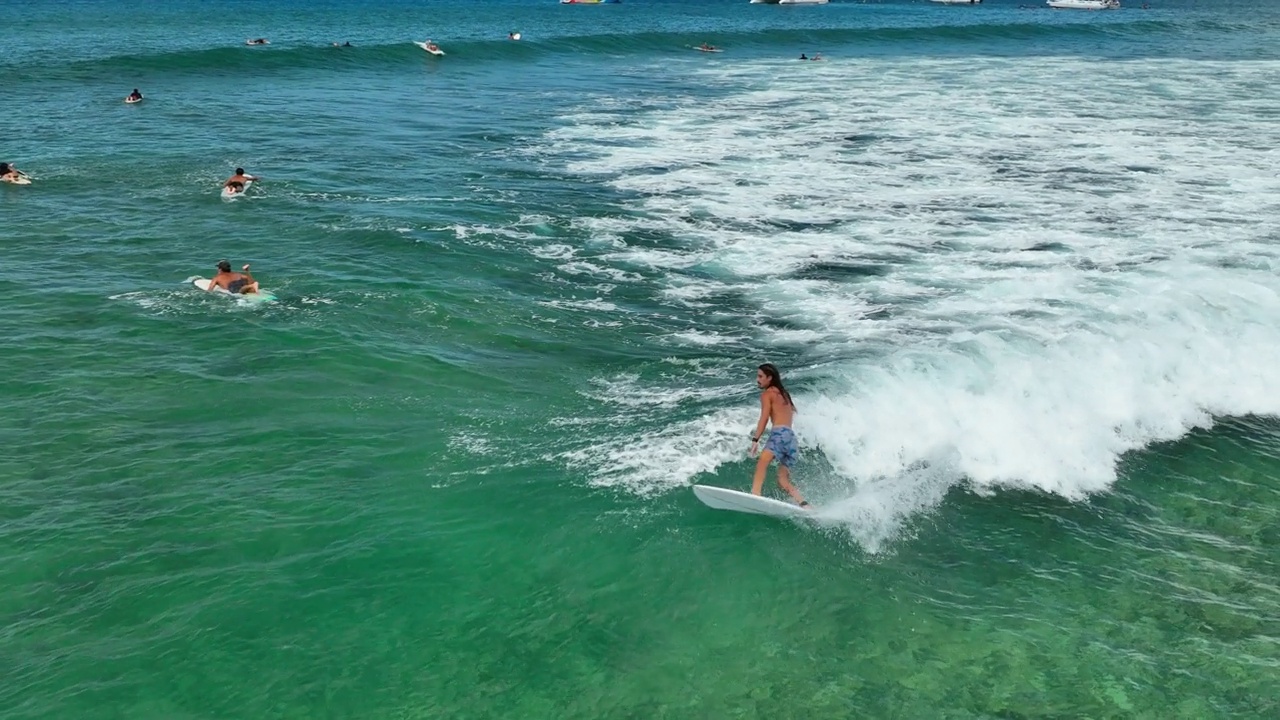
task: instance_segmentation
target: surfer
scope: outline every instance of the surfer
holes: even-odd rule
[[[23,172],[14,167],[8,162],[0,162],[0,181],[13,183],[26,176]]]
[[[751,435],[752,444],[749,455],[756,456],[758,444],[767,424],[772,424],[764,449],[760,451],[753,479],[752,494],[761,495],[768,467],[773,459],[778,459],[777,481],[780,488],[786,492],[803,508],[809,507],[808,503],[789,480],[790,469],[798,458],[798,445],[791,426],[795,409],[791,396],[784,386],[778,369],[773,364],[768,363],[758,366],[756,382],[761,391],[761,413],[755,430]]]
[[[427,41],[425,48],[426,49],[431,52],[435,52],[439,51],[438,45],[431,41]]]
[[[521,36],[519,33],[512,31],[514,32],[509,32],[508,37],[509,40],[517,41],[520,40]]]
[[[250,265],[246,264],[242,267],[243,273],[231,272],[230,262],[222,259],[217,265],[218,272],[210,281],[208,290],[212,291],[219,287],[232,294],[248,294],[257,293],[259,289],[258,283],[249,275]]]
[[[268,40],[264,38],[254,39],[250,40],[245,44],[254,45],[264,45],[269,44]]]
[[[246,174],[243,168],[235,168],[235,174],[224,182],[224,187],[230,188],[237,192],[243,192],[246,181],[247,182],[260,180],[258,177]]]
[[[709,51],[707,52],[718,50],[715,46],[710,45],[704,41],[698,48],[703,51]]]
[[[136,87],[132,92],[126,99],[131,102],[136,102],[142,100],[143,96]]]

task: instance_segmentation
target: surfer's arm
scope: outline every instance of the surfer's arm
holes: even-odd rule
[[[761,412],[755,430],[751,436],[753,445],[757,443],[764,432],[770,413],[771,393],[765,392],[761,394]]]

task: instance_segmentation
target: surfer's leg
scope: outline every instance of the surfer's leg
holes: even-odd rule
[[[773,453],[766,449],[760,453],[753,480],[752,490],[752,494],[757,495],[761,495],[764,482],[768,467],[773,458]]]
[[[787,493],[801,506],[807,506],[807,502],[795,487],[789,480],[789,468],[780,464],[777,473],[777,480],[781,489]]]

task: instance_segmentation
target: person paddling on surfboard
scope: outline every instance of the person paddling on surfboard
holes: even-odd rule
[[[224,182],[224,187],[231,188],[237,192],[243,191],[245,183],[252,181],[258,181],[258,177],[246,174],[243,168],[235,168],[235,174]]]
[[[23,172],[14,167],[9,163],[5,162],[0,162],[0,181],[9,182],[11,183],[16,182],[26,176]]]
[[[258,282],[248,273],[250,264],[245,264],[242,269],[243,273],[231,272],[231,266],[228,260],[221,260],[217,266],[218,273],[210,280],[207,291],[212,291],[219,287],[232,294],[250,294],[259,292]]]
[[[790,495],[801,508],[808,508],[809,504],[789,480],[790,469],[799,457],[798,444],[791,428],[795,407],[789,392],[785,389],[778,368],[767,362],[758,367],[756,382],[761,391],[761,413],[755,430],[751,435],[752,443],[749,454],[755,457],[758,444],[767,424],[773,424],[763,449],[759,454],[751,492],[755,495],[761,495],[768,467],[774,458],[778,459],[777,480],[779,487]]]
[[[131,102],[136,102],[142,100],[143,96],[136,87],[131,94],[126,99]]]

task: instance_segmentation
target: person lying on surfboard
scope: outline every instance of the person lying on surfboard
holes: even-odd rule
[[[257,293],[259,289],[258,283],[248,272],[250,268],[250,264],[245,264],[242,269],[243,273],[231,272],[231,266],[228,260],[221,260],[217,266],[218,273],[209,281],[208,292],[220,287],[232,294],[248,294]]]
[[[773,459],[778,459],[777,481],[780,488],[786,492],[803,508],[808,508],[809,504],[789,480],[790,469],[798,459],[798,444],[791,428],[795,407],[789,392],[785,389],[778,369],[772,364],[766,363],[758,367],[756,382],[761,391],[761,413],[755,430],[751,435],[752,443],[749,454],[755,457],[759,441],[768,423],[772,424],[764,449],[759,454],[751,492],[755,495],[761,495],[768,467]]]
[[[132,102],[135,102],[143,99],[143,96],[136,87],[132,92],[126,99]]]
[[[236,192],[243,191],[245,183],[251,181],[258,181],[258,177],[246,174],[243,168],[237,167],[234,175],[224,182],[224,187],[232,188],[234,186],[238,185]]]
[[[17,182],[22,178],[27,176],[27,174],[7,163],[0,163],[0,181],[9,182]]]

